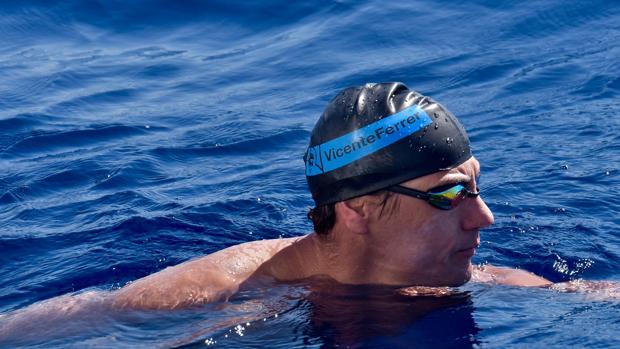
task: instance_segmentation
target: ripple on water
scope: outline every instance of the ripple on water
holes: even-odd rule
[[[148,131],[143,127],[116,125],[102,126],[86,129],[62,131],[58,132],[33,132],[33,135],[27,136],[8,147],[2,155],[6,157],[22,157],[48,153],[51,151],[55,151],[81,147],[86,147],[93,146],[101,142],[117,142],[121,139],[145,134]]]
[[[495,214],[495,226],[481,232],[482,244],[475,261],[532,270],[557,282],[578,278],[614,280],[620,278],[618,153],[620,143],[617,95],[620,89],[619,34],[620,7],[613,0],[575,3],[553,0],[523,4],[515,1],[320,2],[185,2],[175,7],[161,1],[90,2],[68,0],[58,3],[5,1],[0,8],[0,219],[0,310],[15,309],[52,296],[90,290],[107,291],[164,268],[244,241],[298,235],[312,228],[304,214],[312,203],[304,176],[302,156],[313,125],[332,96],[344,87],[368,82],[399,81],[439,101],[463,121],[482,166],[484,197]],[[273,287],[241,292],[228,302],[180,312],[128,313],[107,319],[106,314],[73,323],[73,336],[45,342],[45,347],[174,346],[204,347],[210,337],[218,347],[388,347],[487,346],[553,346],[613,347],[618,341],[616,303],[583,301],[578,294],[561,294],[549,290],[471,285],[470,294],[453,303],[430,297],[412,302],[380,297],[371,301],[332,293],[310,299],[307,293]],[[435,301],[444,307],[416,317],[419,311]],[[54,332],[36,320],[27,323]],[[72,324],[54,319],[61,329]]]
[[[167,160],[182,161],[186,162],[198,157],[208,156],[223,157],[239,155],[251,155],[259,152],[263,153],[280,152],[283,148],[287,148],[291,139],[300,139],[309,134],[304,130],[288,130],[254,139],[246,140],[230,143],[223,139],[221,144],[216,142],[210,141],[211,144],[201,147],[184,147],[180,148],[162,147],[156,148],[151,151],[152,154],[162,161]]]

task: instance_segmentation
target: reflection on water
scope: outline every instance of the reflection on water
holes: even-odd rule
[[[335,286],[331,289],[311,292],[306,300],[311,321],[305,332],[309,337],[322,336],[326,347],[330,347],[338,345],[348,347],[406,347],[411,346],[434,347],[439,346],[469,347],[476,343],[475,336],[478,331],[472,315],[473,309],[470,293],[455,293],[436,297],[432,296],[408,296],[389,288],[384,288]]]
[[[185,347],[202,347],[206,344],[227,348],[250,347],[262,348],[274,342],[274,338],[285,338],[294,339],[290,346],[331,348],[336,347],[361,348],[418,347],[452,347],[467,348],[477,344],[476,335],[479,331],[472,314],[474,310],[470,292],[453,292],[439,296],[411,296],[389,287],[340,285],[326,280],[315,279],[304,285],[281,286],[277,299],[267,297],[261,300],[245,300],[243,304],[261,304],[262,312],[256,313],[252,322],[252,316],[230,320],[238,322],[224,329],[209,334]]]

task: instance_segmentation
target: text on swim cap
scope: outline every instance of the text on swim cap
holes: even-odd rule
[[[312,176],[322,174],[342,167],[362,158],[394,143],[414,133],[431,124],[432,120],[424,110],[417,105],[405,109],[352,132],[329,141],[309,148],[304,157],[306,168],[306,176]]]

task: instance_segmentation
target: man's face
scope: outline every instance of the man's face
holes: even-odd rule
[[[456,286],[467,282],[471,276],[471,259],[480,242],[479,230],[493,224],[493,215],[480,196],[473,198],[466,198],[454,209],[445,211],[435,208],[423,200],[395,193],[391,199],[394,208],[391,213],[383,215],[373,222],[371,228],[376,238],[378,267],[388,270],[390,280],[384,280],[392,284],[438,286]],[[473,191],[477,188],[476,179],[480,171],[478,161],[473,157],[453,170],[439,172],[402,183],[403,186],[422,191],[426,191],[443,185],[461,183]]]

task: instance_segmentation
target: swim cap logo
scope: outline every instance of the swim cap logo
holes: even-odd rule
[[[432,123],[431,118],[417,104],[359,129],[319,145],[308,148],[304,158],[306,166],[306,176],[312,176],[322,174],[342,167],[362,158],[418,131]]]
[[[309,176],[316,174],[324,173],[323,168],[321,161],[320,152],[320,146],[312,147],[308,149],[304,157],[306,165],[306,175]]]

